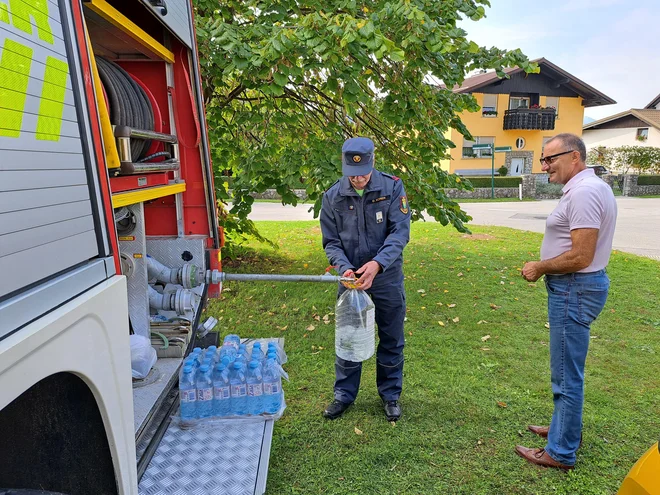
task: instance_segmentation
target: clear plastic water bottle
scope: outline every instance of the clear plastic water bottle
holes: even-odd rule
[[[274,359],[277,363],[277,364],[281,365],[280,359],[279,356],[276,351],[270,349],[267,355],[267,359]]]
[[[252,360],[249,365],[246,378],[248,400],[247,398],[248,414],[255,415],[261,414],[263,411],[263,380],[259,362],[256,360]]]
[[[375,306],[366,292],[355,289],[348,289],[337,300],[335,315],[336,313],[335,347],[337,356],[345,360],[355,362],[362,362],[373,356],[375,349]]]
[[[260,342],[255,342],[252,347],[251,354],[251,360],[257,360],[261,364],[265,357],[265,355],[262,349],[261,344]]]
[[[219,351],[220,361],[225,357],[229,357],[231,363],[237,355],[237,347],[230,343],[226,343],[222,345]]]
[[[276,361],[274,352],[269,352],[268,358],[265,365],[263,373],[263,399],[264,411],[268,414],[274,414],[278,413],[281,407],[283,394],[282,393],[281,376],[278,363]]]
[[[240,344],[237,353],[237,357],[242,355],[243,356],[244,356],[246,362],[250,362],[249,361],[250,356],[248,352],[245,344]]]
[[[232,370],[230,374],[230,386],[231,408],[232,415],[236,415],[238,416],[247,414],[247,392],[246,377],[241,363],[236,361],[232,364]]]
[[[205,351],[204,359],[209,358],[212,360],[212,361],[215,366],[215,363],[217,347],[217,346],[209,346]]]
[[[193,366],[189,365],[185,365],[179,382],[180,400],[180,412],[182,420],[189,420],[197,418],[197,404],[196,406],[197,393],[195,379],[195,372]]]
[[[229,334],[227,335],[226,335],[223,341],[223,345],[226,344],[233,345],[237,350],[240,343],[240,337],[237,335],[233,334]]]
[[[229,371],[223,363],[219,363],[214,370],[213,379],[213,388],[214,392],[213,407],[213,416],[224,417],[231,415],[231,403],[230,386]]]
[[[213,410],[213,383],[211,369],[207,364],[202,364],[196,377],[197,395],[197,413],[199,418],[206,418],[212,416]]]

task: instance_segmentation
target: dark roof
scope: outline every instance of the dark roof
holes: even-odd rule
[[[617,103],[617,102],[544,58],[540,58],[532,61],[538,64],[542,74],[558,81],[563,85],[569,88],[584,99],[584,106],[587,107],[604,105]],[[493,71],[473,76],[465,79],[462,85],[453,89],[454,93],[472,93],[499,80],[497,73]],[[523,69],[517,67],[503,70],[508,75],[512,75],[523,71]]]
[[[632,116],[637,118],[648,125],[660,130],[660,110],[654,109],[632,109],[589,123],[583,126],[583,130],[589,130],[606,123],[618,120],[625,117]]]
[[[655,109],[655,108],[659,103],[660,105],[660,94],[654,98],[645,108],[646,109]]]

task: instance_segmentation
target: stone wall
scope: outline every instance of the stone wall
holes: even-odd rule
[[[622,194],[625,196],[633,196],[656,195],[660,195],[660,185],[643,185],[641,186],[637,184],[639,175],[626,175],[624,177]]]
[[[491,188],[476,188],[472,191],[449,188],[444,190],[447,197],[454,199],[491,199],[492,195]],[[499,188],[498,187],[494,188],[494,198],[518,198],[519,194],[518,188]]]

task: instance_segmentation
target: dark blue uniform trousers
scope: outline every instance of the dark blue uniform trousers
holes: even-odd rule
[[[403,353],[404,343],[404,320],[406,312],[406,303],[403,279],[403,273],[401,267],[393,267],[389,270],[377,275],[371,288],[366,291],[371,297],[375,307],[375,321],[378,328],[379,343],[376,351],[377,367],[376,381],[379,394],[384,401],[398,400],[402,390],[404,357]],[[336,356],[335,368],[336,378],[334,390],[335,399],[345,403],[352,403],[356,398],[358,393],[361,375],[362,363],[347,361]],[[338,295],[342,294],[346,289],[340,285]]]

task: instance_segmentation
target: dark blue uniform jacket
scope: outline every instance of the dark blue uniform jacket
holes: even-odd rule
[[[358,269],[366,262],[374,260],[380,264],[384,272],[402,268],[402,252],[410,238],[410,210],[401,180],[393,176],[374,170],[371,178],[362,197],[357,194],[347,177],[343,177],[326,191],[323,198],[320,219],[323,247],[330,262],[341,276],[348,269]]]

